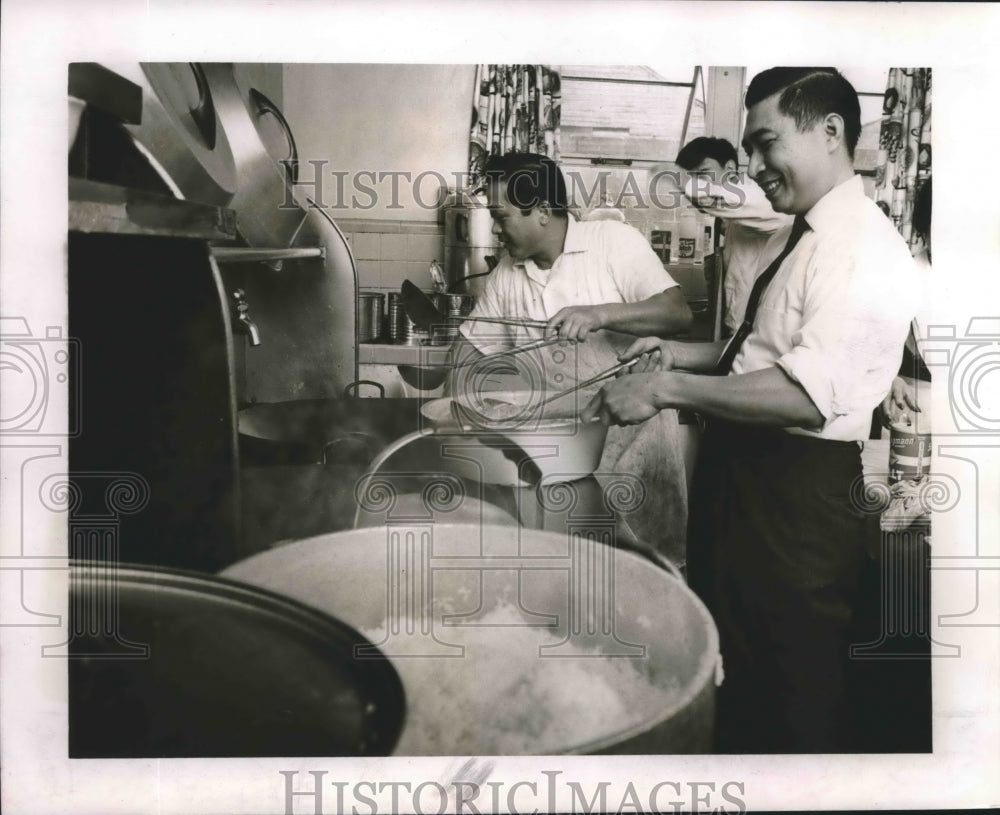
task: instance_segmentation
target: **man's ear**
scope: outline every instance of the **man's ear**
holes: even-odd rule
[[[724,171],[728,173],[737,173],[737,165],[734,160],[730,159],[726,163],[724,167]]]
[[[825,118],[823,124],[825,134],[832,148],[844,142],[845,131],[844,120],[839,114],[833,113],[829,113]]]
[[[552,210],[548,201],[543,200],[538,204],[536,208],[539,214],[539,222],[543,225],[547,224],[552,215]]]

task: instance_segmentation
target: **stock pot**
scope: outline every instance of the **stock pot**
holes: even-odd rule
[[[224,574],[310,604],[368,635],[400,670],[409,710],[395,755],[591,753],[622,754],[702,753],[710,751],[719,656],[717,631],[707,610],[681,580],[638,555],[609,546],[586,535],[578,537],[506,526],[414,524],[360,529],[298,541],[259,554],[229,567]],[[583,692],[602,660],[633,667],[651,692],[623,700],[632,706],[629,716],[601,723],[591,715],[598,700]],[[510,729],[518,747],[508,750],[481,722]],[[514,652],[531,630],[550,643],[543,655],[528,636],[529,653]],[[490,615],[500,608],[513,609],[513,625],[489,627]],[[471,628],[478,632],[461,654],[454,647]],[[548,673],[549,685],[538,685],[535,670],[542,662]],[[512,658],[497,659],[494,645],[509,645]],[[483,695],[485,690],[509,686],[511,695]],[[429,664],[439,679],[420,679]],[[586,657],[574,651],[576,645],[589,651]]]
[[[432,400],[421,405],[421,413],[434,430],[433,444],[451,449],[450,468],[460,476],[484,483],[508,486],[529,486],[543,481],[548,484],[576,480],[591,475],[600,463],[608,427],[598,422],[581,422],[576,414],[578,400],[571,394],[547,405],[535,412],[530,409],[531,404],[539,399],[539,395],[526,391],[490,391]],[[515,421],[502,424],[471,424],[463,427],[456,422],[452,409],[453,400],[474,415],[482,410],[485,399],[529,407]]]

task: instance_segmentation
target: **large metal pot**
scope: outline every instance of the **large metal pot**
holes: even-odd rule
[[[375,641],[400,670],[410,710],[396,754],[455,754],[449,739],[464,729],[462,749],[469,754],[497,754],[494,734],[482,732],[479,716],[510,715],[524,724],[512,724],[517,732],[532,730],[559,709],[574,735],[563,743],[526,744],[517,752],[637,754],[697,753],[710,751],[719,655],[716,629],[706,609],[683,582],[637,555],[597,542],[598,532],[570,536],[501,526],[423,524],[415,520],[412,525],[360,529],[299,541],[254,556],[225,570],[228,576],[283,593],[329,613],[363,632],[383,631]],[[575,726],[592,715],[595,698],[578,694],[574,678],[597,672],[612,655],[615,663],[633,666],[654,689],[671,688],[669,702],[646,707],[629,697],[629,715],[600,732],[581,733]],[[496,659],[495,649],[455,648],[462,631],[514,602],[520,620],[514,626],[479,629],[479,636],[506,638],[505,645],[528,626],[540,626],[554,645],[528,655],[512,654],[512,659]],[[565,671],[566,682],[555,680],[557,692],[546,695],[542,687],[531,687],[536,658],[547,670]],[[514,698],[477,697],[483,688],[505,679],[522,680]],[[430,729],[441,733],[439,743],[413,731],[425,710],[438,708],[443,712]],[[444,682],[414,681],[414,671],[432,659]],[[537,714],[529,716],[519,704],[527,701]],[[462,675],[473,680],[448,688]],[[583,657],[577,648],[593,649],[593,655]],[[421,752],[408,749],[415,743],[425,745]]]
[[[335,755],[386,755],[393,749],[404,721],[405,699],[398,674],[384,658],[354,660],[358,647],[373,646],[345,624],[288,598],[249,585],[193,572],[104,561],[70,561],[69,710],[69,752],[74,758],[173,758]]]
[[[451,409],[452,397],[429,401],[421,407],[421,413],[435,431],[432,442],[452,452],[447,456],[451,470],[460,476],[482,483],[516,486],[572,481],[592,475],[601,460],[607,428],[599,422],[583,423],[576,415],[577,401],[570,395],[545,406],[538,413],[526,412],[521,421],[504,426],[478,425],[474,422],[463,430],[456,425]],[[496,391],[457,396],[458,403],[475,415],[483,397],[524,406],[538,402],[538,395],[523,391]]]

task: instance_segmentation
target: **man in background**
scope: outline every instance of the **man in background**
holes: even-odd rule
[[[793,216],[775,211],[758,185],[737,173],[738,161],[736,148],[725,138],[699,137],[685,144],[675,161],[685,171],[684,196],[701,211],[723,220],[725,224],[725,241],[722,255],[724,300],[723,309],[724,336],[730,336],[742,322],[744,306],[757,271],[763,270],[772,260],[781,247],[768,242],[775,231],[790,225]]]

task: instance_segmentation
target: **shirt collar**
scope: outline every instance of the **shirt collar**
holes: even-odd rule
[[[588,251],[583,229],[572,213],[568,213],[567,233],[564,238],[563,250],[550,269],[540,269],[531,258],[513,263],[515,268],[519,267],[523,269],[531,279],[544,285],[548,280],[550,274],[556,263],[563,255]]]
[[[805,215],[806,222],[813,231],[819,232],[832,226],[841,219],[844,212],[853,210],[856,205],[856,198],[865,198],[863,182],[860,175],[856,174],[828,191]]]

